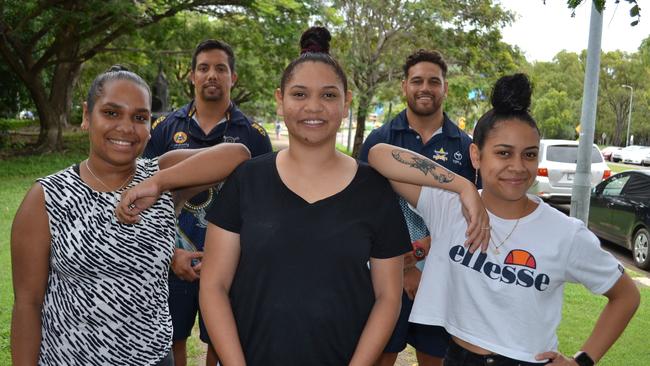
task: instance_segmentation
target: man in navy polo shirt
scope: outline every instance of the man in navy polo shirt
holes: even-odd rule
[[[469,149],[472,139],[455,125],[443,111],[443,103],[447,95],[448,86],[446,78],[447,65],[441,54],[436,51],[419,50],[407,57],[404,67],[404,79],[402,83],[402,90],[407,102],[407,108],[401,112],[390,122],[371,132],[361,148],[360,159],[366,161],[371,147],[379,143],[386,143],[406,148],[430,158],[457,174],[474,182],[476,174],[469,159]],[[399,353],[409,344],[415,348],[419,366],[441,365],[449,342],[449,336],[444,328],[407,322],[419,283],[424,261],[430,245],[429,233],[422,219],[408,207],[405,201],[400,199],[415,251],[404,256],[404,290],[401,313],[394,331],[377,365],[393,365]]]
[[[194,51],[192,62],[191,81],[194,87],[195,100],[170,114],[159,118],[152,125],[151,137],[143,155],[149,158],[159,156],[170,150],[205,148],[224,142],[237,142],[247,146],[253,157],[272,151],[269,137],[263,128],[246,117],[230,99],[230,91],[237,79],[233,49],[228,44],[215,40],[207,40],[200,43]],[[169,278],[169,304],[174,329],[173,342],[173,353],[176,366],[187,364],[186,341],[190,335],[199,307],[198,297],[200,270],[207,222],[204,218],[206,211],[212,203],[218,191],[218,187],[212,187],[189,200],[182,209],[178,217],[177,226],[176,247],[172,260]],[[199,315],[200,339],[209,344],[206,365],[217,365],[217,356],[209,341],[207,332]]]

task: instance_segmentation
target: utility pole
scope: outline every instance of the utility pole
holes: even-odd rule
[[[590,178],[591,174],[591,155],[594,138],[597,105],[602,29],[602,13],[597,10],[594,0],[592,4],[586,65],[581,116],[581,124],[576,172],[572,190],[570,215],[587,223],[588,219],[591,188]]]
[[[628,123],[627,128],[626,141],[625,146],[627,147],[630,143],[630,129],[631,123],[633,96],[633,87],[628,85],[620,85],[625,88],[629,88],[631,93],[630,95],[629,104]]]

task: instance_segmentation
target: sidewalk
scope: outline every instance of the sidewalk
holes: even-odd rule
[[[285,131],[282,131],[284,132],[280,134],[280,138],[276,139],[275,133],[269,135],[273,149],[274,151],[281,150],[288,147],[289,143],[288,135],[287,135]]]

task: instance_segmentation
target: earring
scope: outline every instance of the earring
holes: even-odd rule
[[[476,187],[478,184],[479,169],[477,168],[475,172],[475,178],[474,183]]]

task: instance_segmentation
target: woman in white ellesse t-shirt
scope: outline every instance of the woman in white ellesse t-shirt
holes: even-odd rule
[[[444,326],[453,337],[445,361],[446,366],[471,365],[531,365],[543,363],[554,365],[592,365],[602,357],[625,329],[639,304],[639,293],[632,281],[615,258],[601,249],[599,241],[580,220],[567,217],[535,197],[528,197],[526,192],[533,182],[537,172],[540,134],[535,121],[528,112],[532,92],[527,78],[523,73],[501,78],[493,89],[492,109],[480,118],[474,131],[474,142],[470,148],[472,163],[481,176],[483,187],[481,198],[490,218],[490,225],[480,229],[491,232],[486,252],[471,252],[464,246],[468,229],[460,201],[471,195],[472,184],[423,156],[389,145],[377,145],[370,151],[369,160],[371,165],[390,180],[395,190],[417,209],[431,232],[432,244],[409,321],[417,323]],[[591,334],[573,358],[559,354],[556,330],[560,322],[565,282],[581,283],[594,293],[606,296],[609,300]]]

